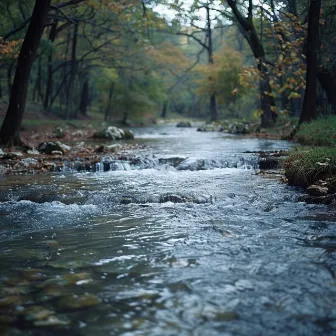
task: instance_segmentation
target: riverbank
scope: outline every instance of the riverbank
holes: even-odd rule
[[[289,184],[303,188],[307,194],[300,197],[300,200],[308,203],[327,204],[331,204],[336,203],[336,116],[330,116],[328,117],[319,119],[310,123],[305,123],[301,125],[300,129],[297,133],[295,138],[297,142],[303,146],[290,151],[288,158],[285,163],[285,175]]]

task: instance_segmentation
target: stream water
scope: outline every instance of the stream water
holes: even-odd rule
[[[56,175],[13,177],[1,180],[0,227],[0,329],[7,335],[121,335],[125,336],[146,335],[336,335],[336,225],[335,208],[297,203],[299,191],[272,178],[258,176],[256,156],[247,152],[288,149],[288,142],[241,138],[220,133],[199,133],[194,129],[180,129],[169,125],[135,130],[137,141],[149,145],[140,154],[139,164],[108,172],[82,173],[65,172]]]

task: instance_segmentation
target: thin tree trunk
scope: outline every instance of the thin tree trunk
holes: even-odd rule
[[[35,0],[35,4],[29,26],[19,54],[10,100],[6,115],[0,131],[0,145],[11,145],[22,144],[19,135],[20,128],[25,108],[30,73],[32,65],[36,56],[37,49],[42,36],[51,0]]]
[[[51,52],[48,56],[48,74],[44,100],[44,110],[46,115],[49,111],[49,105],[50,97],[52,96],[53,76],[53,66],[52,68],[53,55]],[[49,41],[53,43],[55,40],[57,33],[57,22],[58,24],[57,20],[51,27],[49,35]]]
[[[108,121],[110,118],[110,116],[112,108],[112,100],[115,84],[116,83],[112,82],[109,91],[108,104],[106,108],[104,117],[104,121]]]
[[[211,24],[210,9],[207,5],[206,9],[207,17],[207,28],[208,46],[208,50],[207,48],[208,54],[208,64],[212,65],[214,64],[213,51],[212,29]],[[216,121],[218,118],[217,107],[216,96],[215,92],[212,92],[210,96],[210,115],[211,121]],[[211,83],[213,79],[209,77],[210,84],[210,88],[212,86]]]
[[[163,106],[161,114],[161,118],[165,119],[167,115],[168,104],[168,100],[165,100]]]
[[[86,76],[83,84],[81,96],[80,105],[80,111],[81,115],[86,116],[87,116],[87,110],[89,102],[89,80]]]
[[[73,104],[72,104],[74,97],[73,98],[74,84],[75,78],[77,70],[76,49],[77,49],[78,29],[78,24],[75,24],[74,27],[73,37],[72,44],[71,68],[71,72],[66,96],[66,116],[67,120],[70,116],[73,116],[72,113],[70,114],[72,107],[73,109]]]
[[[310,0],[309,8],[308,13],[308,22],[307,45],[307,61],[306,84],[306,88],[305,92],[303,105],[299,123],[300,124],[304,122],[309,122],[316,118],[317,118],[316,100],[317,96],[316,89],[317,85],[318,65],[318,53],[320,44],[319,39],[319,21],[321,4],[321,0]]]

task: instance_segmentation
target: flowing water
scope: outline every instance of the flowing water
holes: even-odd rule
[[[243,138],[217,133],[200,133],[193,129],[180,129],[169,125],[135,130],[137,141],[148,145],[133,165],[121,162],[116,168],[107,157],[96,168],[97,172],[70,173],[66,168],[63,173],[49,176],[14,177],[1,180],[0,227],[0,291],[0,330],[9,335],[221,335],[336,335],[336,283],[335,279],[336,225],[335,208],[297,203],[299,191],[273,178],[263,178],[257,174],[257,157],[246,152],[286,149],[290,146],[287,142]],[[109,161],[109,170],[102,168]]]

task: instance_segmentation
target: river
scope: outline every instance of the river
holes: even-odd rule
[[[0,291],[0,329],[10,335],[121,335],[125,336],[142,335],[268,335],[336,335],[336,225],[335,208],[296,202],[301,191],[280,182],[278,178],[266,178],[258,175],[256,156],[248,152],[287,149],[292,145],[283,141],[242,138],[221,133],[198,133],[195,128],[183,129],[168,125],[135,129],[136,141],[148,145],[141,152],[142,164],[121,170],[77,173],[66,171],[55,175],[9,177],[0,181],[0,191],[7,196],[0,205]],[[32,198],[19,195],[59,194],[65,199],[34,202]],[[177,167],[171,162],[186,160]]]

